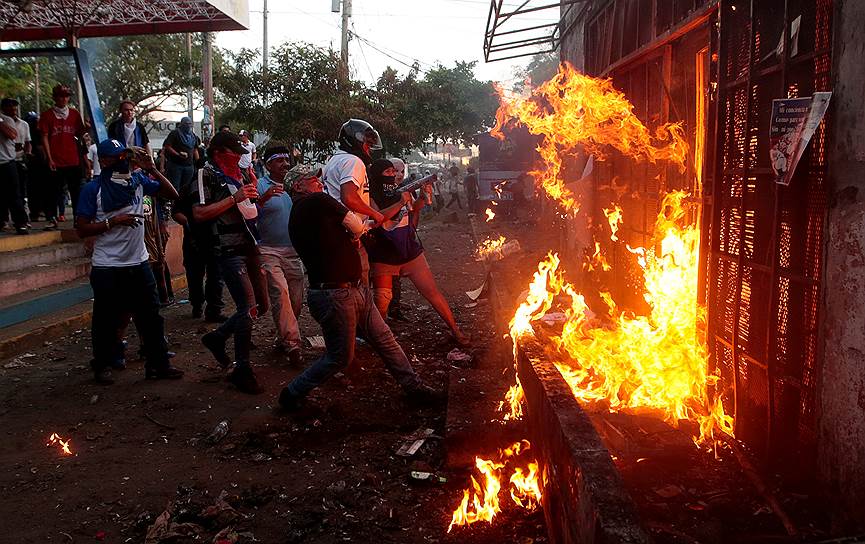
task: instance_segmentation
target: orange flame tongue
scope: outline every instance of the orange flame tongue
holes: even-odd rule
[[[509,465],[515,463],[517,458],[530,448],[529,441],[523,440],[499,451],[500,463],[475,457],[475,466],[483,477],[483,487],[472,475],[471,480],[472,488],[464,490],[462,500],[453,513],[451,522],[448,528],[448,533],[456,526],[468,525],[481,521],[492,523],[493,518],[502,510],[498,496],[502,486],[501,479],[501,471]],[[518,466],[514,467],[510,480],[510,496],[516,505],[532,510],[538,507],[542,498],[539,479],[539,464],[534,460],[529,462],[525,469]]]
[[[502,129],[513,121],[524,126],[533,134],[543,136],[538,149],[544,167],[530,173],[549,195],[569,211],[578,211],[579,203],[571,190],[566,187],[563,172],[563,158],[583,151],[603,159],[608,145],[627,156],[648,161],[668,160],[678,165],[683,170],[688,147],[680,123],[662,124],[652,134],[633,112],[633,107],[624,94],[614,88],[611,80],[593,78],[577,71],[569,63],[563,63],[555,77],[531,91],[530,97],[506,97],[503,89],[499,87],[501,105],[496,114],[496,125],[491,132],[494,137],[505,138]]]
[[[49,437],[46,446],[52,446],[57,445],[63,454],[64,455],[72,455],[73,453],[70,448],[71,439],[64,440],[58,435],[56,433],[52,433]]]
[[[609,293],[601,293],[613,326],[600,326],[586,318],[589,310],[584,297],[563,278],[557,255],[550,255],[539,265],[526,300],[517,310],[511,322],[511,335],[517,342],[520,337],[533,334],[531,322],[544,316],[553,306],[556,297],[563,294],[570,300],[561,334],[550,339],[563,359],[555,363],[577,399],[590,402],[603,401],[612,411],[650,409],[674,425],[682,419],[694,421],[700,428],[699,444],[711,440],[715,429],[732,436],[732,417],[725,413],[720,399],[710,399],[709,388],[717,378],[708,374],[707,351],[698,328],[705,315],[697,300],[697,283],[699,232],[694,225],[680,226],[686,215],[684,205],[685,193],[670,193],[665,198],[655,226],[656,249],[633,248],[644,275],[644,298],[651,308],[649,315],[641,316],[620,310]]]

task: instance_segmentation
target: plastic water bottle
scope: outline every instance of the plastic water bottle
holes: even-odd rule
[[[230,428],[230,424],[228,420],[222,420],[215,426],[213,430],[210,434],[206,439],[206,441],[214,444],[217,443],[226,437],[228,433]]]

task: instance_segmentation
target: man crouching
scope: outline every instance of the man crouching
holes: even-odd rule
[[[170,365],[167,345],[164,333],[164,321],[159,313],[160,303],[155,279],[149,264],[142,223],[145,194],[173,200],[179,196],[171,184],[155,167],[152,157],[145,151],[134,153],[118,140],[107,139],[96,146],[102,173],[82,188],[77,204],[75,228],[80,238],[95,237],[90,278],[93,291],[92,339],[93,357],[91,364],[97,382],[112,383],[110,366],[118,356],[118,326],[131,314],[135,320],[143,345],[146,379],[182,378],[182,371]]]
[[[326,347],[325,353],[284,388],[279,397],[280,406],[288,410],[296,409],[308,393],[347,366],[354,356],[356,335],[361,334],[384,361],[386,367],[406,393],[410,401],[421,403],[435,402],[442,398],[442,393],[424,384],[411,366],[405,354],[376,308],[369,287],[361,282],[361,264],[357,249],[358,238],[364,231],[364,224],[341,203],[323,192],[323,185],[319,178],[320,172],[299,164],[288,172],[285,183],[294,201],[289,221],[290,238],[308,273],[309,285],[307,300],[310,314],[321,325]]]

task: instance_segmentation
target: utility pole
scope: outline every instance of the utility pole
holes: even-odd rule
[[[264,72],[266,76],[268,65],[268,58],[269,54],[268,49],[268,0],[263,0],[263,48],[262,52],[263,58],[263,62],[262,64]]]
[[[41,113],[41,92],[40,87],[41,83],[40,78],[39,65],[40,63],[37,57],[34,67],[35,83],[35,95],[36,111],[37,115]]]
[[[206,31],[204,34],[202,72],[202,77],[204,100],[204,115],[202,121],[202,140],[210,137],[214,134],[215,124],[215,119],[213,109],[212,53],[212,33]]]
[[[189,83],[187,89],[187,114],[190,119],[193,119],[193,112],[194,108],[193,103],[193,87],[192,83],[194,76],[194,69],[192,55],[192,33],[186,33],[186,49],[188,65],[188,77]]]
[[[269,54],[268,47],[268,4],[267,0],[263,0],[263,36],[262,59],[263,98],[265,105],[268,104],[268,94],[267,90],[268,86],[268,58]]]
[[[349,32],[348,28],[351,12],[352,0],[342,0],[342,4],[341,53],[341,60],[343,75],[347,81],[349,72],[348,55]]]

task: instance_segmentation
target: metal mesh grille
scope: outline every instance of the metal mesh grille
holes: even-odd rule
[[[713,194],[717,195],[712,218],[708,288],[710,345],[714,363],[722,377],[720,386],[731,406],[735,402],[736,432],[771,469],[797,471],[812,466],[815,447],[815,423],[816,377],[820,363],[817,336],[823,233],[827,210],[825,122],[819,129],[805,153],[789,187],[774,185],[769,161],[768,136],[772,99],[808,95],[830,87],[832,0],[722,0],[720,14],[718,94],[718,130]],[[798,40],[790,40],[791,23],[798,18],[800,25]]]

